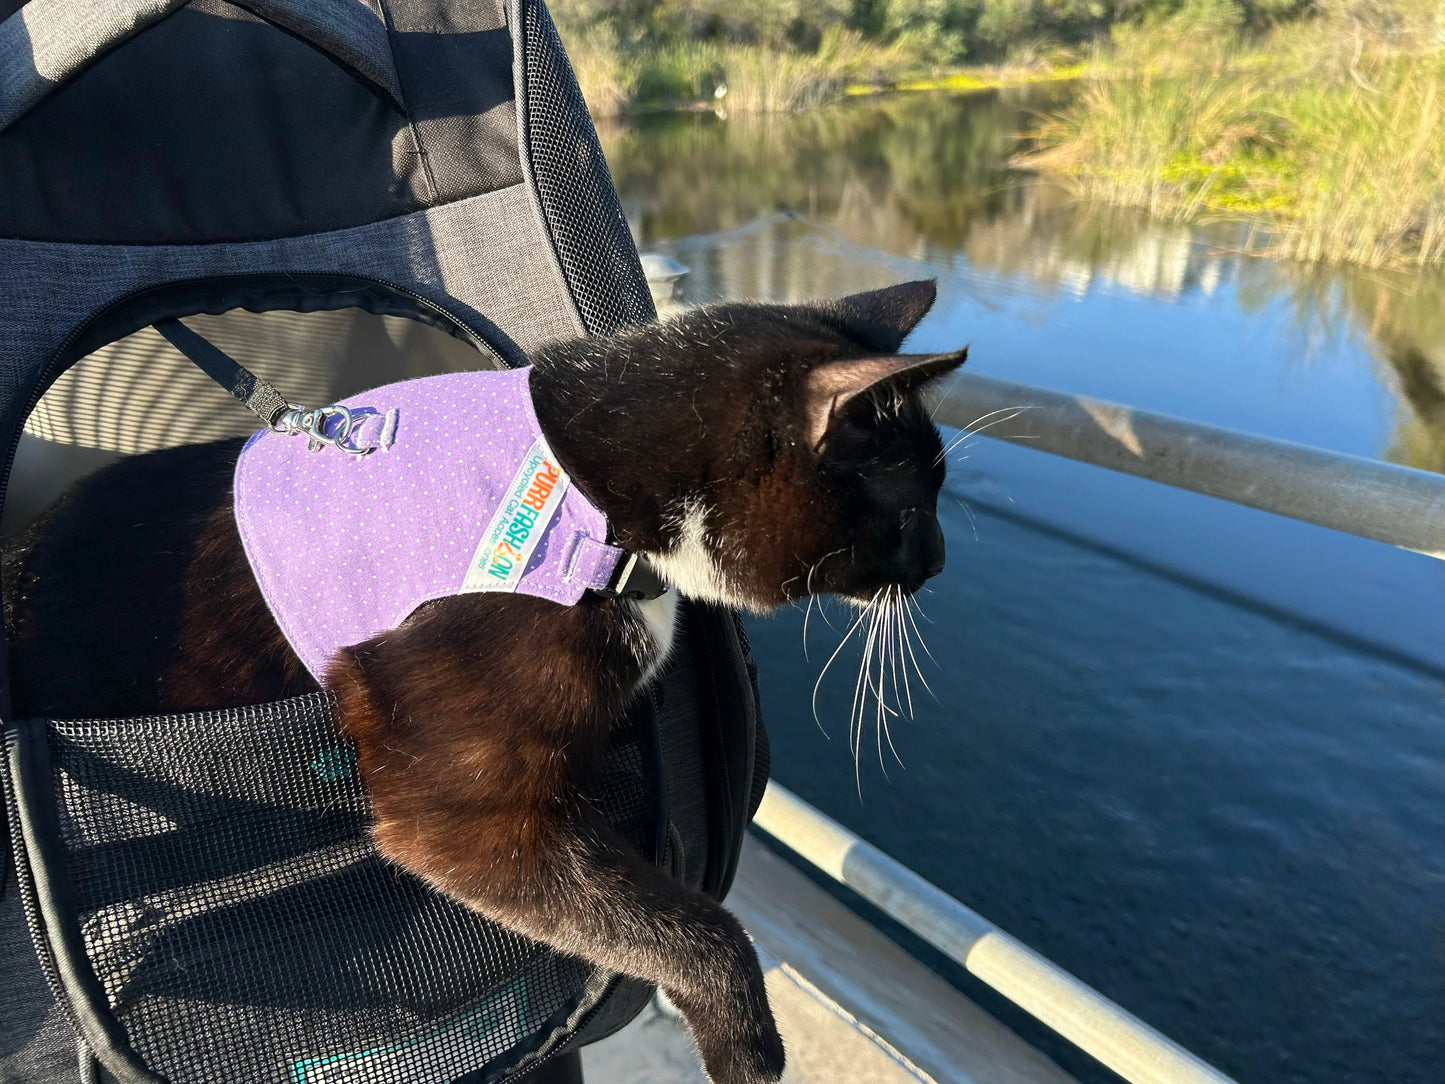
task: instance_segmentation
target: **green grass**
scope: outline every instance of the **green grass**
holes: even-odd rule
[[[651,110],[704,107],[747,113],[793,112],[818,106],[844,97],[849,86],[898,64],[892,50],[863,40],[860,35],[843,30],[825,32],[816,50],[804,51],[726,42],[683,42],[672,45],[622,49],[604,35],[584,34],[569,39],[568,51],[590,110],[596,117]]]
[[[1322,19],[1280,29],[1260,41],[1219,40],[1205,49],[1181,47],[1178,37],[1135,35],[1102,52],[1072,105],[1040,120],[1034,151],[1022,163],[1065,179],[1082,197],[1147,209],[1153,215],[1182,220],[1216,217],[1249,219],[1262,227],[1252,242],[1260,253],[1313,261],[1406,269],[1445,262],[1445,49],[1432,23],[1415,34],[1364,35],[1358,24]]]

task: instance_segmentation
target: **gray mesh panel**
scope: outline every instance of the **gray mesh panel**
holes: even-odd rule
[[[624,214],[578,85],[547,9],[539,0],[520,0],[520,32],[524,37],[524,69],[518,110],[524,121],[524,149],[556,255],[589,335],[606,335],[628,324],[647,322],[656,314]]]
[[[155,718],[51,723],[46,734],[68,881],[87,959],[137,1055],[171,1082],[379,1083],[444,1082],[484,1068],[495,1078],[570,1023],[592,969],[495,926],[428,888],[376,855],[367,832],[367,810],[351,747],[332,724],[328,699],[320,694],[274,705]],[[630,728],[618,733],[592,798],[613,825],[645,851],[652,830],[639,736]]]

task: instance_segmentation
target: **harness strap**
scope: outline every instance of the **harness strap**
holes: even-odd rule
[[[389,448],[396,436],[397,412],[354,414],[339,406],[308,410],[291,403],[271,384],[173,317],[153,325],[172,345],[261,420],[271,430],[306,434],[314,451],[326,443],[356,455]],[[599,541],[583,538],[572,560],[574,573],[594,572],[610,560],[616,565],[605,587],[592,588],[598,595],[643,601],[657,598],[668,590],[668,584],[645,557]]]
[[[624,557],[617,562],[616,568],[607,588],[596,589],[596,593],[605,597],[618,597],[642,601],[657,598],[668,590],[668,585],[645,556],[624,550]]]

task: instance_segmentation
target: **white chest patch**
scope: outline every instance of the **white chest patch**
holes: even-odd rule
[[[711,556],[705,538],[705,512],[698,504],[688,504],[679,518],[679,531],[677,540],[671,552],[645,554],[655,569],[665,580],[691,598],[728,605],[737,605],[726,585],[721,571]]]
[[[637,613],[641,616],[656,647],[655,653],[644,670],[639,685],[645,684],[658,673],[669,657],[674,641],[678,599],[678,590],[672,589],[653,599],[634,602]]]

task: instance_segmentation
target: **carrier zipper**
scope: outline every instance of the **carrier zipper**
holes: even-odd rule
[[[18,788],[13,784],[11,763],[17,743],[23,741],[18,728],[13,722],[6,725],[4,731],[3,752],[5,760],[3,782],[3,795],[5,802],[5,815],[11,850],[7,859],[13,861],[17,892],[28,929],[36,942],[37,954],[45,981],[68,1024],[77,1037],[82,1034],[79,1024],[61,984],[46,925],[36,899],[29,862],[30,856],[23,843],[23,833],[20,821]],[[35,937],[40,932],[44,937]]]
[[[537,1060],[523,1067],[519,1066],[500,1080],[497,1084],[507,1084],[518,1080],[566,1053],[574,1052],[565,1039],[558,1047]],[[570,1030],[568,1040],[582,1032],[607,1000],[613,984],[609,983],[602,993]],[[621,973],[613,972],[614,982],[621,977]]]

